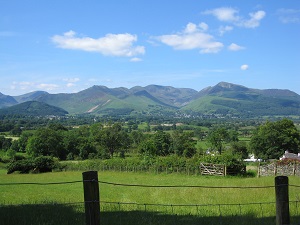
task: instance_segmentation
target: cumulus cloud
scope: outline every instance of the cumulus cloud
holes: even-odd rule
[[[217,8],[212,10],[208,10],[202,13],[204,14],[211,15],[215,16],[218,20],[226,22],[232,22],[239,21],[240,19],[238,15],[239,11],[235,9],[227,7],[220,7],[222,8]]]
[[[223,47],[223,44],[214,40],[214,37],[204,32],[207,28],[208,30],[208,25],[204,23],[199,23],[201,24],[197,25],[193,23],[188,23],[184,30],[183,31],[176,34],[169,34],[156,37],[155,39],[167,45],[172,47],[177,50],[185,50],[200,49],[201,54],[202,53],[216,53],[220,51]]]
[[[55,84],[54,84],[40,83],[42,84],[37,84],[37,87],[40,89],[50,91],[55,90],[59,88],[59,85]]]
[[[279,17],[279,20],[283,23],[285,24],[290,23],[300,23],[300,9],[287,9],[283,8],[276,11],[278,12],[276,13]]]
[[[202,21],[199,25],[199,26],[203,31],[207,31],[209,28],[208,24],[207,24],[203,22]]]
[[[218,8],[211,10],[204,11],[203,14],[208,15],[212,15],[218,19],[219,21],[231,23],[237,26],[248,28],[254,28],[259,26],[260,25],[260,21],[264,18],[266,14],[265,11],[260,10],[256,12],[249,13],[249,18],[247,19],[239,15],[239,10],[233,8],[227,7],[220,7],[222,8]]]
[[[130,61],[133,62],[138,62],[142,61],[142,59],[137,57],[133,57],[135,58],[131,58]]]
[[[241,66],[240,69],[243,70],[248,70],[249,69],[249,65],[245,64]]]
[[[13,82],[12,86],[11,84],[11,89],[16,90],[22,90],[26,91],[39,90],[51,91],[56,90],[59,88],[59,85],[55,84],[47,83],[27,82]]]
[[[258,11],[254,13],[250,13],[249,16],[250,14],[250,19],[246,20],[241,20],[238,24],[238,25],[248,28],[254,28],[259,26],[260,25],[260,21],[265,17],[266,13],[263,11]]]
[[[68,87],[72,87],[77,85],[74,83],[67,83],[66,86]]]
[[[81,80],[78,78],[64,78],[63,81],[64,81],[72,83],[78,82]]]
[[[245,47],[237,45],[238,44],[233,43],[228,46],[228,50],[233,51],[239,51],[245,49]]]
[[[220,26],[219,29],[219,35],[222,36],[227,32],[234,30],[233,29],[233,27],[231,26]]]
[[[137,37],[138,36],[126,33],[122,34],[108,34],[103,37],[96,39],[88,37],[77,37],[75,31],[70,31],[60,35],[56,35],[51,38],[54,43],[60,48],[67,49],[79,50],[91,52],[98,52],[104,55],[112,56],[131,57],[138,55],[144,54],[145,50],[144,46],[136,46],[132,45],[137,41]]]

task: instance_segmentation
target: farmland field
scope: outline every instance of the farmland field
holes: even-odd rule
[[[141,184],[155,186],[165,185],[170,186],[204,186],[209,188],[174,187],[170,188],[117,186],[100,183],[101,212],[102,224],[138,224],[144,220],[151,224],[186,224],[182,221],[190,220],[190,224],[199,224],[200,218],[204,221],[210,220],[204,224],[219,224],[221,218],[223,224],[231,224],[242,219],[244,224],[252,224],[258,221],[265,221],[261,224],[274,224],[275,216],[275,193],[274,188],[252,188],[248,189],[226,188],[212,188],[227,186],[233,187],[274,186],[274,177],[254,178],[226,177],[190,176],[175,174],[157,174],[143,173],[107,172],[99,172],[99,181],[127,184]],[[6,221],[6,224],[84,224],[83,186],[81,182],[70,184],[48,185],[0,185],[0,221]],[[18,174],[6,175],[5,170],[0,170],[0,184],[9,183],[27,183],[32,182],[36,183],[82,181],[82,172],[58,172],[39,174]],[[290,201],[299,201],[299,188],[290,186]],[[298,203],[290,203],[292,219],[299,220]],[[300,185],[300,177],[289,177],[289,184]]]

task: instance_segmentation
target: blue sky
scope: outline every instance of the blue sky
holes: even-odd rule
[[[166,0],[90,0],[86,1],[76,0],[53,0],[49,1],[35,0],[22,1],[12,0],[0,0],[0,93],[14,96],[37,90],[43,90],[52,93],[66,93],[77,92],[95,85],[103,85],[109,87],[124,87],[143,86],[154,84],[199,90],[222,81],[243,85],[251,88],[266,89],[272,88],[289,89],[300,94],[300,1],[296,0],[261,1],[251,0],[201,0],[170,1]]]

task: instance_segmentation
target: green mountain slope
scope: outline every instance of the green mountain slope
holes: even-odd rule
[[[46,104],[46,103],[34,101],[30,101],[22,103],[6,108],[2,109],[0,109],[0,115],[15,115],[34,116],[63,116],[67,114],[68,114],[68,112],[60,108]]]
[[[7,107],[12,106],[18,103],[13,97],[6,95],[5,95],[0,92],[0,109],[3,108]]]
[[[161,115],[176,111],[183,113],[189,112],[205,114],[232,114],[237,116],[294,115],[300,116],[300,96],[294,92],[288,90],[274,89],[261,90],[248,88],[243,86],[224,82],[221,82],[214,86],[206,88],[198,92],[192,89],[186,88],[176,88],[168,86],[152,85],[144,87],[137,86],[130,89],[122,87],[116,88],[110,88],[103,86],[94,86],[77,93],[70,93],[50,94],[46,92],[32,92],[24,95],[12,97],[0,93],[0,108],[2,108],[28,101],[36,101],[41,102],[61,108],[72,114],[85,114],[83,113],[106,115],[117,115],[121,116],[133,113],[140,113],[148,115]]]
[[[169,86],[151,85],[147,85],[149,86],[143,87],[137,86],[130,89],[135,92],[146,91],[151,95],[160,101],[170,106],[178,107],[178,108],[183,106],[187,104],[197,96],[198,92],[193,89],[185,88],[176,88]]]
[[[271,115],[300,115],[300,96],[293,92],[286,90],[271,89],[267,90],[262,90],[252,89],[241,86],[223,82],[221,82],[215,86],[206,88],[199,92],[198,98],[181,109],[191,111],[202,113],[211,113],[232,114],[256,116]]]
[[[157,99],[145,91],[135,92],[131,90],[124,88],[115,88],[111,89],[103,86],[94,86],[92,87],[77,93],[69,94],[46,94],[42,95],[34,100],[39,101],[62,108],[73,114],[91,113],[102,114],[128,114],[133,111],[139,111],[148,110],[149,107],[153,105],[159,105],[165,107],[171,107]]]
[[[47,95],[48,93],[44,91],[36,91],[28,93],[18,96],[14,96],[14,98],[18,103],[22,103],[28,101],[33,101],[37,98],[43,95]]]

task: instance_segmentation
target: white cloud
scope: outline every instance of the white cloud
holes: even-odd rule
[[[202,22],[199,24],[199,26],[203,31],[207,31],[209,27],[206,23]]]
[[[41,83],[42,84],[37,84],[37,87],[43,90],[45,90],[50,91],[55,90],[59,88],[59,86],[55,84],[51,84]]]
[[[240,69],[243,70],[248,70],[249,69],[249,65],[245,64],[241,66]]]
[[[64,78],[63,81],[70,82],[71,83],[75,83],[80,81],[80,79],[78,78]]]
[[[279,16],[279,20],[283,23],[300,23],[300,10],[294,9],[285,9],[284,8],[277,10],[277,13],[275,13]]]
[[[48,91],[57,90],[59,87],[59,85],[55,84],[46,83],[28,82],[13,82],[12,86],[11,84],[11,89],[16,90],[32,91],[37,90],[43,90]]]
[[[165,44],[172,47],[177,50],[185,50],[200,49],[201,54],[202,53],[216,53],[220,51],[223,47],[223,44],[214,40],[214,37],[208,34],[203,32],[203,28],[208,28],[207,24],[202,23],[199,25],[197,25],[193,23],[189,23],[184,30],[185,31],[175,34],[164,35],[156,37],[156,39]]]
[[[133,62],[139,62],[143,60],[141,58],[133,57],[135,58],[131,58],[130,61]]]
[[[72,87],[77,85],[74,83],[67,83],[66,86],[68,87]]]
[[[193,33],[198,31],[198,28],[196,24],[192,23],[188,23],[186,26],[186,27],[184,31],[186,33]]]
[[[231,23],[237,26],[248,28],[254,28],[259,26],[261,21],[266,15],[265,11],[260,10],[256,12],[249,13],[249,19],[246,19],[241,16],[239,16],[239,12],[237,9],[226,7],[220,7],[222,8],[218,8],[211,10],[204,11],[203,14],[208,15],[212,15],[216,17],[219,21]]]
[[[239,51],[245,49],[245,47],[237,45],[238,44],[233,43],[228,46],[228,50],[233,51]]]
[[[238,14],[238,10],[232,8],[226,7],[220,7],[222,8],[217,8],[212,10],[208,10],[202,13],[204,14],[211,15],[215,16],[218,20],[226,22],[234,22],[239,20],[240,19],[237,14]]]
[[[265,17],[266,13],[263,11],[258,11],[254,13],[250,13],[249,16],[250,14],[250,19],[246,20],[242,20],[237,24],[243,27],[250,28],[254,28],[259,26],[260,25],[260,21]]]
[[[224,33],[228,32],[233,30],[233,27],[231,26],[220,26],[219,29],[219,35],[222,36],[224,35]]]
[[[60,48],[67,49],[81,50],[91,52],[98,52],[104,55],[113,56],[132,57],[138,55],[144,54],[145,50],[144,46],[136,46],[132,45],[137,41],[137,36],[126,33],[122,34],[108,34],[103,37],[96,39],[88,37],[76,37],[76,33],[72,30],[61,35],[56,35],[52,37],[52,41]]]

